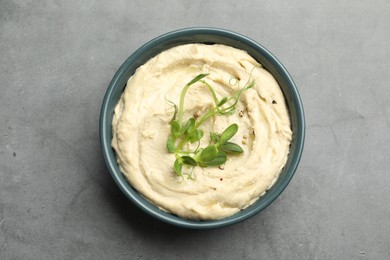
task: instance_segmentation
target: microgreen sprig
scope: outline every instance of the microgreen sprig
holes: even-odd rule
[[[204,135],[204,131],[199,128],[205,121],[214,116],[230,115],[235,113],[235,108],[241,94],[254,86],[254,81],[246,85],[231,96],[218,99],[214,88],[203,79],[210,74],[199,74],[185,85],[181,93],[179,106],[170,101],[174,108],[174,114],[170,122],[171,132],[166,142],[167,151],[175,155],[176,159],[173,166],[175,172],[178,176],[182,176],[183,165],[192,167],[191,172],[187,177],[192,178],[192,172],[196,166],[204,167],[213,166],[218,166],[224,164],[227,160],[227,154],[239,154],[243,153],[243,149],[239,145],[228,141],[238,132],[238,124],[232,124],[225,129],[221,134],[214,132],[210,132],[210,142],[208,146],[203,148],[200,147],[200,141]],[[212,96],[215,105],[202,116],[197,118],[191,117],[185,122],[183,118],[184,114],[184,105],[185,97],[189,88],[197,82],[204,84],[209,90]],[[182,150],[185,144],[198,142],[196,150]]]

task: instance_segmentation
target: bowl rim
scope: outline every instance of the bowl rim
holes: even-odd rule
[[[305,121],[303,105],[297,88],[291,76],[281,62],[269,51],[265,47],[248,37],[232,31],[224,29],[212,27],[189,27],[168,32],[157,37],[145,43],[129,56],[117,71],[109,84],[104,96],[100,112],[99,127],[99,134],[101,147],[105,163],[112,177],[117,185],[124,194],[129,199],[139,208],[148,214],[166,223],[185,228],[198,229],[207,229],[227,226],[241,222],[260,212],[270,205],[285,189],[291,180],[297,169],[303,151],[305,135]],[[112,158],[113,150],[111,143],[112,136],[106,138],[107,134],[108,106],[119,79],[125,72],[126,68],[131,64],[132,58],[149,49],[150,47],[178,36],[194,35],[195,34],[207,34],[236,39],[260,52],[269,60],[278,68],[288,86],[289,91],[296,107],[297,121],[296,145],[294,157],[289,169],[289,174],[284,179],[278,192],[269,197],[265,203],[251,210],[241,210],[239,215],[235,214],[229,217],[218,220],[206,221],[188,220],[165,212],[146,200],[124,179],[116,161],[116,157]],[[110,127],[113,122],[109,122]],[[255,202],[252,206],[257,204]]]

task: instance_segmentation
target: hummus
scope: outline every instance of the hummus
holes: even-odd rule
[[[120,169],[134,188],[147,199],[163,210],[187,219],[212,220],[224,218],[234,214],[254,203],[274,184],[286,162],[292,135],[289,115],[282,92],[273,76],[267,71],[260,64],[244,51],[224,45],[187,44],[174,47],[159,54],[138,68],[133,76],[129,79],[124,92],[116,107],[112,124],[113,128],[112,146],[115,150]],[[174,112],[171,102],[178,104],[181,91],[188,82],[201,73],[210,73],[203,79],[214,88],[218,98],[231,95],[242,88],[251,81],[255,82],[254,87],[242,93],[233,115],[225,116],[218,116],[211,118],[200,127],[205,133],[200,146],[207,146],[210,140],[209,135],[211,131],[220,133],[234,122],[239,126],[237,134],[232,138],[232,142],[239,144],[245,152],[241,154],[230,156],[224,165],[219,167],[194,167],[193,179],[175,175],[173,167],[175,156],[167,151],[166,142],[171,130],[169,123]],[[184,118],[192,117],[196,113],[206,113],[214,103],[209,91],[204,84],[197,82],[187,92],[184,110]]]

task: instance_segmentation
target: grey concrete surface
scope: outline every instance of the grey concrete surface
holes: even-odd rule
[[[388,164],[390,156],[390,1],[385,1],[221,1],[112,1],[0,0],[0,259],[390,259],[390,174]],[[144,214],[123,196],[110,177],[102,158],[98,136],[99,110],[107,85],[122,62],[143,43],[167,31],[190,26],[214,26],[232,30],[246,35],[263,44],[283,62],[295,80],[304,103],[307,123],[307,137],[301,163],[291,183],[281,196],[266,210],[247,221],[226,228],[204,231],[185,230],[161,223]]]

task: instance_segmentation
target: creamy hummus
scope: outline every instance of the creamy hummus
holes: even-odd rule
[[[116,152],[120,169],[134,188],[147,199],[163,210],[187,219],[211,220],[225,218],[251,205],[257,200],[274,184],[286,162],[292,135],[289,116],[283,95],[275,79],[260,64],[244,51],[223,45],[186,44],[172,48],[159,54],[137,69],[134,75],[129,79],[123,95],[116,107],[113,122],[113,136],[112,145]],[[167,152],[166,141],[170,133],[170,121],[174,112],[172,106],[167,100],[178,104],[181,91],[188,82],[200,73],[210,73],[204,80],[213,86],[219,98],[230,95],[243,87],[250,81],[254,80],[255,86],[242,94],[233,115],[227,116],[218,116],[210,119],[200,127],[205,134],[201,141],[201,146],[208,146],[210,131],[221,133],[228,126],[234,123],[238,124],[239,128],[232,141],[243,147],[244,153],[228,157],[227,162],[221,167],[194,167],[194,179],[177,176],[173,169],[175,155]],[[206,86],[199,82],[189,88],[186,98],[184,118],[192,117],[195,113],[203,114],[213,105],[213,100]]]

